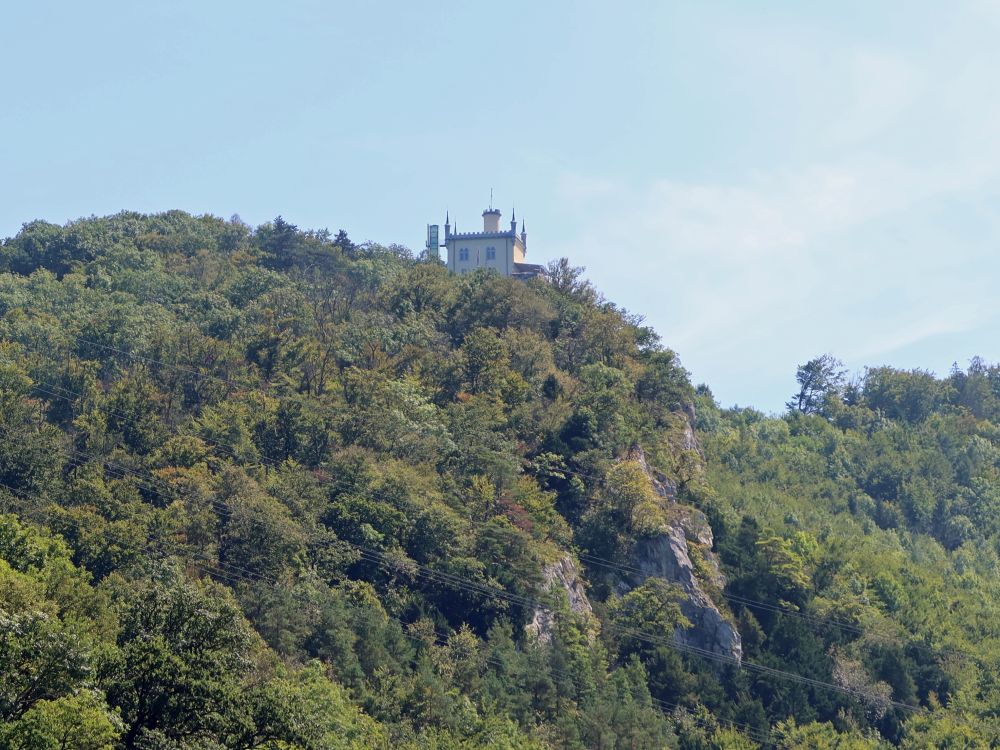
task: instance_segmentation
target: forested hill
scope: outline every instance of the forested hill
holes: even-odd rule
[[[171,212],[27,225],[0,247],[0,748],[101,750],[566,748],[722,750],[726,749],[1000,748],[1000,368],[977,361],[945,378],[878,367],[849,382],[827,356],[799,368],[800,391],[783,417],[719,408],[707,387],[693,388],[676,355],[640,319],[604,299],[568,262],[552,264],[549,281],[519,282],[483,272],[460,277],[399,247],[352,243],[346,235],[302,231],[280,219],[260,227]]]

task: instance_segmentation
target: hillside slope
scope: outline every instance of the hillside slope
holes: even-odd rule
[[[551,267],[551,283],[515,281],[484,273],[458,277],[397,247],[357,246],[345,235],[301,231],[280,219],[253,230],[240,222],[170,212],[26,225],[0,252],[0,598],[0,746],[108,748],[515,748],[992,747],[998,740],[998,544],[1000,540],[1000,371],[979,362],[944,379],[878,368],[856,385],[834,385],[782,419],[719,409],[706,388],[694,389],[675,355],[636,317],[608,302],[565,261]]]

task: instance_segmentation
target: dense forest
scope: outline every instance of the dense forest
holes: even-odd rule
[[[485,272],[453,277],[434,259],[276,220],[254,229],[240,221],[170,212],[26,224],[0,251],[0,748],[98,750],[563,748],[717,750],[1000,748],[1000,367],[976,360],[946,376],[876,366],[850,379],[827,354],[802,365],[785,415],[719,407],[707,386],[694,387],[675,353],[637,316],[608,301],[566,260],[551,264],[547,280],[516,281]]]

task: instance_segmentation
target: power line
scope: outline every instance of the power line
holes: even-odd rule
[[[718,595],[731,602],[747,607],[773,612],[817,626],[827,626],[858,636],[871,635],[897,639],[901,635],[894,632],[876,629],[867,629],[834,618],[812,615],[795,609],[726,592],[721,590]],[[577,553],[578,558],[591,565],[626,573],[646,575],[644,571],[635,567],[587,553]],[[71,403],[73,395],[84,400],[89,395],[48,382],[34,384],[32,389]],[[938,649],[911,641],[907,646],[938,656],[957,656],[978,662],[981,658],[970,652],[954,648]],[[243,457],[227,445],[202,436],[192,435],[202,442],[215,448],[237,461],[242,461]],[[581,476],[603,484],[608,478],[569,469],[561,468],[557,473]],[[106,413],[134,423],[136,419],[115,410],[101,407]],[[261,456],[258,463],[278,469],[280,465],[277,461]],[[95,456],[94,459],[108,463],[107,459]]]
[[[179,371],[198,376],[202,376],[194,370],[170,363],[143,357],[138,355],[134,355],[136,358],[152,362],[164,367],[173,368],[177,369]],[[86,339],[78,338],[79,341],[104,348],[110,350],[123,354],[126,356],[134,356],[124,350],[123,350],[93,342]],[[592,558],[596,561],[600,561],[609,567],[616,567],[621,569],[624,567],[609,561],[603,561],[599,558]],[[221,379],[214,376],[203,376],[212,378],[228,384],[235,385],[232,381]],[[53,384],[45,384],[69,393],[76,393],[74,392],[60,387]],[[571,470],[567,470],[566,473],[576,473]],[[594,477],[600,481],[604,481],[603,478]],[[76,395],[83,397],[85,394],[77,394]],[[262,391],[260,391],[264,396],[268,395]],[[217,446],[222,447],[221,444],[216,443]],[[260,390],[251,388],[247,390]],[[50,395],[55,395],[50,391],[49,390]],[[775,605],[767,605],[772,607]],[[230,454],[235,457],[235,454]],[[834,684],[830,683],[831,687]]]
[[[687,644],[674,637],[669,637],[626,628],[609,621],[607,627],[631,638],[650,645],[665,646],[684,653],[725,665],[832,691],[858,698],[882,701],[881,697],[855,689],[755,663]],[[512,593],[502,588],[474,581],[412,561],[407,567],[414,568],[427,579],[470,593],[493,597],[528,608],[548,610],[554,616],[562,614],[540,599]],[[397,568],[397,561],[386,553],[342,539],[344,544],[351,546],[367,561],[392,569]],[[920,711],[921,707],[890,700],[887,705],[906,711]],[[232,508],[226,504],[210,499],[210,503],[215,509],[225,513],[231,512]],[[147,489],[165,499],[169,498],[147,484]],[[85,452],[69,449],[74,452],[93,457]]]
[[[828,625],[860,636],[870,632],[851,624],[842,622],[831,618],[821,618],[796,611],[792,609],[731,594],[721,592],[722,597],[739,604],[779,613],[820,625]],[[36,385],[35,389],[54,397],[68,401],[72,401],[66,393],[85,399],[88,395],[53,384],[44,382]],[[580,559],[595,565],[624,572],[643,574],[639,569],[588,554],[579,554]],[[931,653],[956,654],[975,660],[975,655],[955,649],[937,650],[913,642],[912,646]],[[222,443],[199,437],[198,439],[223,451],[236,460],[241,460],[234,450]],[[134,423],[134,419],[114,410],[106,409],[108,413]],[[278,468],[278,463],[261,456],[261,462]],[[151,360],[166,367],[180,367],[158,360]],[[580,473],[567,469],[560,469],[560,473]],[[888,637],[897,637],[892,633],[881,633]],[[186,372],[194,372],[184,368],[179,368]],[[594,477],[602,482],[605,478]],[[124,352],[116,348],[115,351]]]
[[[255,580],[277,585],[281,582],[272,576],[238,567],[230,563],[219,562],[213,564],[182,558],[183,563],[215,578],[219,578],[231,584]],[[691,719],[700,725],[710,727],[714,724],[722,724],[738,728],[757,742],[764,742],[766,737],[756,726],[713,716],[710,720],[690,714],[688,707],[660,699],[650,695],[648,700],[666,714],[668,709],[684,712]],[[157,540],[155,544],[149,541],[146,546],[147,551],[156,551],[157,548],[170,550],[175,554],[184,554],[191,551],[184,547],[165,540]],[[51,512],[35,509],[21,509],[18,515],[48,524],[56,518]],[[423,642],[421,636],[407,631],[412,623],[387,614],[387,619],[401,625],[403,635],[417,642]],[[580,676],[549,666],[548,671],[551,675],[575,682]],[[28,494],[1,481],[0,486],[18,497],[30,497],[39,501],[43,500],[36,494]],[[508,666],[497,659],[484,656],[484,661],[500,668]],[[451,638],[450,634],[435,628],[434,633],[436,638],[446,639]]]
[[[227,582],[231,585],[248,580],[244,574],[230,572],[234,569],[240,570],[234,566],[211,565],[186,558],[182,562],[204,573]],[[54,518],[53,514],[44,511],[32,510],[23,510],[18,513],[19,516],[32,518],[37,521],[43,518],[46,522]],[[164,540],[158,540],[155,547],[152,543],[147,543],[146,548],[148,552],[157,551],[156,546],[161,547],[173,548],[175,552],[188,552],[184,548],[170,543]],[[0,486],[14,495],[22,498],[26,495],[41,502],[42,498],[35,494],[22,493],[4,482],[0,482]],[[354,728],[341,722],[335,722],[341,730],[352,732]],[[268,579],[273,585],[279,582],[275,579]],[[257,574],[247,571],[252,576]],[[365,714],[359,712],[360,717]]]
[[[898,633],[874,629],[867,630],[859,626],[830,617],[821,617],[778,605],[722,591],[718,594],[728,601],[747,607],[768,611],[797,619],[819,626],[827,626],[859,636],[872,635],[893,638],[899,637]],[[644,571],[634,567],[602,558],[593,554],[579,553],[578,558],[590,564],[621,572],[645,575]],[[981,660],[976,654],[955,648],[938,649],[911,641],[908,646],[937,656],[956,656],[977,661]],[[85,399],[87,395],[50,383],[35,384],[34,389],[56,398],[71,401],[69,394]],[[199,440],[220,450],[237,461],[242,460],[240,456],[227,445],[198,436]],[[568,474],[589,478],[602,483],[607,482],[606,478],[569,469],[565,468],[557,470],[561,474]],[[110,409],[103,409],[108,413],[129,421],[135,421],[128,416]],[[261,456],[261,463],[278,468],[278,463]]]

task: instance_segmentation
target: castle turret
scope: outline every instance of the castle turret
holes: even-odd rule
[[[484,228],[484,232],[496,233],[500,232],[500,221],[501,213],[498,209],[490,208],[483,212]]]
[[[512,216],[510,224],[510,231],[512,234],[516,234],[516,217],[515,212],[512,206]]]

